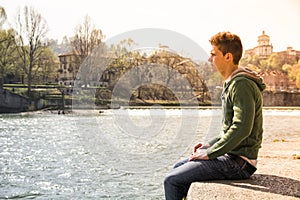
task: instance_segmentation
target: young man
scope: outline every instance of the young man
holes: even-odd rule
[[[263,129],[262,103],[262,95],[265,85],[257,74],[246,68],[239,67],[239,62],[242,56],[243,50],[242,44],[240,38],[236,35],[229,32],[221,32],[211,37],[210,42],[212,46],[209,61],[220,73],[224,81],[224,86],[222,96],[223,117],[222,124],[222,130],[219,136],[212,139],[207,143],[200,143],[195,145],[193,154],[187,159],[180,162],[175,165],[173,170],[165,177],[164,184],[165,194],[166,200],[181,200],[185,197],[192,182],[208,180],[235,179],[248,179],[256,170],[258,152],[261,145]]]

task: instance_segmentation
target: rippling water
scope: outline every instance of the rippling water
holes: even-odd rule
[[[176,109],[165,110],[161,109],[121,109],[119,110],[108,110],[103,113],[91,112],[81,112],[74,114],[60,115],[48,113],[36,113],[0,115],[0,199],[11,198],[40,199],[163,199],[163,178],[167,172],[177,160],[190,154],[192,147],[197,141],[210,137],[210,133],[219,131],[220,110]],[[267,129],[274,120],[281,118],[283,114],[292,119],[296,117],[299,121],[300,111],[272,111],[265,111]]]

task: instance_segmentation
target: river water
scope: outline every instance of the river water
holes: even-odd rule
[[[128,109],[106,110],[102,113],[95,111],[77,111],[71,114],[60,115],[46,112],[38,113],[6,114],[0,115],[0,199],[134,199],[164,199],[163,180],[165,175],[175,162],[191,153],[193,145],[200,140],[206,140],[219,131],[221,113],[219,109],[161,109]],[[265,129],[274,131],[274,127],[278,127],[277,132],[290,130],[289,127],[293,127],[291,136],[300,135],[300,110],[273,110],[264,110],[265,124]],[[286,123],[277,123],[284,119]]]

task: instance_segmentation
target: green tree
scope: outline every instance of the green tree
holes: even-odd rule
[[[268,64],[267,60],[263,59],[259,61],[260,65],[260,67],[263,71],[268,69]]]
[[[259,71],[265,68],[261,65],[261,61],[263,61],[259,59],[257,55],[253,55],[253,56],[248,55],[247,57],[241,59],[239,64],[242,66],[247,67],[255,71]]]
[[[282,70],[287,73],[290,80],[295,81],[296,79],[296,72],[294,66],[293,66],[289,64],[285,64],[282,66]]]
[[[297,89],[298,88],[300,88],[300,61],[298,61],[298,63],[292,65],[290,64],[285,64],[282,66],[282,70],[287,73],[290,80],[295,81]]]
[[[281,58],[278,54],[274,53],[273,54],[272,53],[268,59],[267,58],[268,67],[269,69],[276,70],[282,70],[282,68],[283,62]]]
[[[10,30],[0,30],[0,74],[0,88],[4,87],[3,86],[5,76],[7,75],[8,67],[13,64],[15,59],[17,59],[13,56],[14,54],[16,49],[15,38],[15,31],[12,29],[8,29]]]
[[[50,83],[54,82],[56,76],[57,70],[59,63],[58,58],[50,47],[45,47],[44,51],[42,53],[37,61],[37,65],[41,67],[38,68],[40,69],[36,71],[36,75],[33,77],[37,77],[33,80],[36,81],[38,83]]]
[[[17,32],[17,38],[16,36],[17,42],[18,48],[17,48],[22,64],[21,66],[27,79],[28,89],[28,96],[31,97],[31,92],[32,82],[35,74],[36,74],[40,67],[38,64],[41,55],[45,49],[45,45],[44,41],[43,41],[48,30],[47,23],[45,19],[32,7],[25,6],[22,13],[20,9],[17,16],[16,30]]]
[[[299,69],[297,74],[296,81],[296,86],[299,90],[300,86],[300,71]]]

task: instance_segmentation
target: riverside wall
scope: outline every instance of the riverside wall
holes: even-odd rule
[[[263,95],[264,106],[300,106],[300,92],[295,92],[279,91],[275,92],[271,91],[265,91],[264,90]]]
[[[300,92],[296,92],[276,91],[277,92],[271,91],[264,91],[263,94],[264,106],[296,106],[300,106]],[[28,99],[19,95],[9,92],[8,90],[0,89],[0,113],[13,112],[20,112],[27,111],[29,107],[29,104]],[[56,99],[54,101],[49,99],[44,101],[41,103],[43,101],[40,101],[39,105],[35,105],[36,109],[41,109],[50,105],[54,106],[55,105],[60,105],[62,100],[60,99]],[[68,102],[64,102],[67,104],[68,106]]]
[[[20,112],[27,111],[29,106],[29,102],[27,98],[24,97],[17,94],[12,93],[7,90],[0,88],[0,113],[5,113]]]

